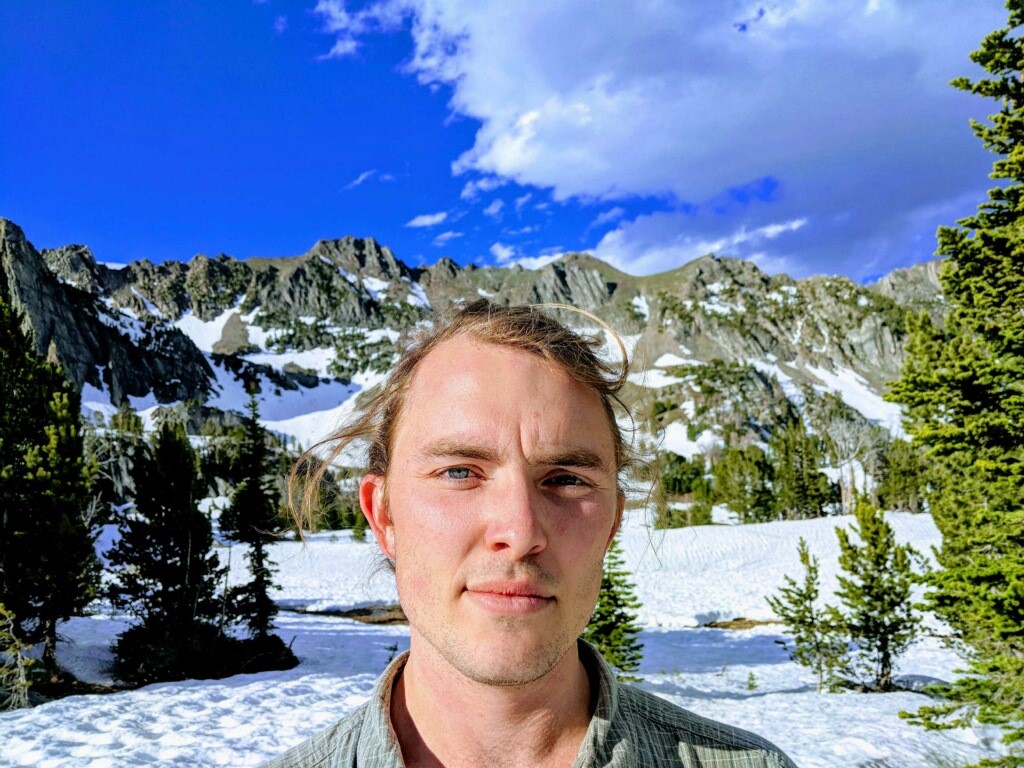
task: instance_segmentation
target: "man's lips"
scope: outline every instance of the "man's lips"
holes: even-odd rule
[[[528,582],[500,581],[490,581],[467,584],[465,591],[475,604],[489,611],[504,614],[529,614],[540,610],[554,602],[555,598],[549,591],[538,585]]]

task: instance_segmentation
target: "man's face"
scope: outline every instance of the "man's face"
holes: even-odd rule
[[[398,594],[410,622],[413,647],[424,641],[448,663],[471,679],[495,685],[520,685],[542,677],[565,655],[587,624],[599,594],[603,557],[621,516],[622,506],[617,491],[612,432],[598,394],[574,381],[559,368],[530,353],[460,337],[440,345],[422,360],[410,385],[395,436],[385,494],[379,476],[364,477],[360,498],[383,551],[395,560]]]

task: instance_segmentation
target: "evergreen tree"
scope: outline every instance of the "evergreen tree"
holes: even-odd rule
[[[212,553],[212,532],[209,519],[199,510],[197,459],[182,426],[164,421],[152,439],[148,451],[136,460],[134,475],[136,494],[134,508],[124,514],[119,541],[107,555],[116,582],[109,592],[112,603],[141,622],[120,635],[115,645],[115,672],[123,680],[141,683],[195,677],[222,676],[226,642],[216,624],[222,608],[215,591],[222,573],[216,555]]]
[[[1005,742],[1018,752],[990,765],[1024,765],[1024,718],[1020,717],[1024,693],[1024,387],[1024,177],[1024,37],[1024,0],[1007,0],[1008,26],[989,34],[971,57],[988,75],[975,81],[963,77],[951,82],[956,88],[998,100],[999,110],[988,123],[972,122],[973,131],[997,157],[990,176],[1001,181],[976,214],[938,232],[938,254],[947,258],[940,277],[948,311],[942,329],[935,329],[924,317],[916,324],[901,379],[892,387],[892,399],[907,405],[907,428],[927,450],[927,461],[933,470],[926,500],[942,536],[938,569],[930,576],[929,604],[954,630],[956,645],[967,656],[969,674],[956,679],[945,693],[947,703],[920,710],[919,721],[930,727],[961,727],[972,720],[1003,726]]]
[[[85,452],[88,459],[97,469],[92,491],[101,509],[106,510],[126,504],[134,497],[135,490],[132,478],[132,470],[136,455],[145,450],[142,420],[128,403],[124,403],[110,418],[105,426],[99,425],[86,431],[84,435]]]
[[[712,482],[704,475],[707,471],[703,455],[698,454],[689,459],[667,451],[663,451],[658,454],[659,491],[656,506],[655,527],[660,529],[710,524],[713,499]],[[683,507],[668,504],[670,500],[679,500],[687,506]]]
[[[81,611],[95,597],[100,570],[93,548],[94,533],[85,518],[89,503],[88,480],[79,425],[80,397],[56,365],[43,361],[34,351],[17,315],[0,296],[0,601],[17,617],[13,634],[24,644],[42,643],[44,666],[51,675],[56,674],[57,623]]]
[[[810,554],[805,540],[801,536],[798,547],[800,561],[804,569],[804,579],[800,582],[787,575],[778,595],[766,598],[770,607],[793,637],[793,646],[790,650],[790,659],[813,670],[817,678],[819,692],[833,688],[839,676],[850,672],[847,658],[848,646],[845,623],[835,607],[819,604],[820,589],[819,559]]]
[[[884,509],[917,513],[923,510],[923,496],[926,486],[926,473],[920,449],[917,445],[902,439],[895,439],[885,449],[881,458],[881,478],[877,488],[878,504]]]
[[[910,546],[897,544],[893,530],[885,520],[883,512],[862,497],[856,506],[854,531],[860,543],[855,542],[845,528],[836,528],[840,549],[839,563],[842,570],[837,595],[845,609],[844,618],[847,632],[855,645],[853,668],[871,680],[870,687],[877,691],[893,690],[892,677],[894,663],[916,637],[920,620],[916,614],[911,592],[917,578],[913,571],[913,564],[918,555]]]
[[[273,471],[273,460],[268,447],[268,434],[259,421],[259,406],[254,387],[252,387],[246,416],[243,423],[243,435],[238,464],[242,479],[234,491],[230,507],[222,513],[220,520],[221,531],[229,538],[247,545],[247,558],[252,581],[231,591],[237,613],[247,626],[252,637],[261,643],[267,643],[272,631],[277,608],[270,596],[270,591],[276,588],[273,583],[273,566],[269,559],[266,546],[278,538],[283,521],[280,515],[280,495]]]
[[[586,640],[597,647],[622,680],[637,680],[628,673],[638,670],[642,655],[643,644],[637,639],[641,630],[636,613],[641,605],[624,564],[621,547],[614,538],[605,557],[600,595],[595,611],[582,636]]]
[[[829,479],[821,471],[824,465],[823,450],[820,439],[809,433],[800,419],[796,420],[779,428],[772,436],[769,443],[776,510],[778,519],[803,519],[822,516],[825,512],[825,507],[834,497]]]
[[[775,519],[776,512],[771,485],[771,465],[765,453],[759,447],[751,445],[744,448],[730,448],[725,450],[714,466],[714,495],[715,501],[726,505],[739,515],[741,522],[762,522]]]
[[[29,690],[31,683],[28,672],[34,661],[28,654],[30,647],[18,638],[15,632],[15,624],[14,615],[0,602],[0,712],[29,706]]]

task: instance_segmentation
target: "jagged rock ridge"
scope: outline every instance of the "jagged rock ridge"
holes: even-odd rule
[[[706,256],[670,272],[644,277],[630,276],[586,254],[570,254],[540,269],[461,266],[446,258],[425,269],[411,269],[373,239],[321,240],[300,257],[237,259],[223,254],[154,264],[144,259],[115,270],[97,262],[88,248],[79,244],[37,252],[17,225],[0,218],[0,293],[24,314],[38,350],[53,355],[77,384],[99,388],[115,404],[145,396],[158,403],[210,402],[232,377],[251,376],[278,390],[313,391],[334,379],[349,380],[389,369],[398,335],[453,300],[484,295],[499,303],[562,303],[593,312],[630,337],[640,369],[657,367],[672,374],[677,395],[683,367],[721,361],[747,371],[748,387],[776,394],[785,382],[822,386],[824,371],[856,376],[877,393],[897,374],[903,361],[907,311],[943,312],[935,262],[897,271],[868,287],[838,276],[803,279],[766,275],[748,261]]]

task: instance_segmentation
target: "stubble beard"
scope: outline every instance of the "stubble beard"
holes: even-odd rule
[[[571,606],[552,606],[553,609],[568,608],[576,620],[563,623],[537,646],[532,648],[518,648],[516,652],[499,659],[499,649],[475,644],[455,622],[420,621],[421,615],[414,605],[403,604],[412,629],[427,642],[442,659],[463,676],[479,684],[500,687],[522,687],[540,680],[552,671],[570,650],[574,649],[578,638],[587,624],[595,606],[600,586],[603,562],[599,561],[577,593],[567,596]],[[531,623],[537,619],[532,616],[497,616],[492,619],[501,635],[501,642],[515,649],[517,636],[532,632]],[[516,577],[554,586],[558,580],[531,561],[522,561],[513,571]],[[434,592],[429,599],[435,603],[433,611],[428,607],[427,614],[440,615],[437,607],[445,599]],[[513,575],[507,573],[488,575],[509,578]],[[401,601],[401,579],[399,573],[398,583]]]

